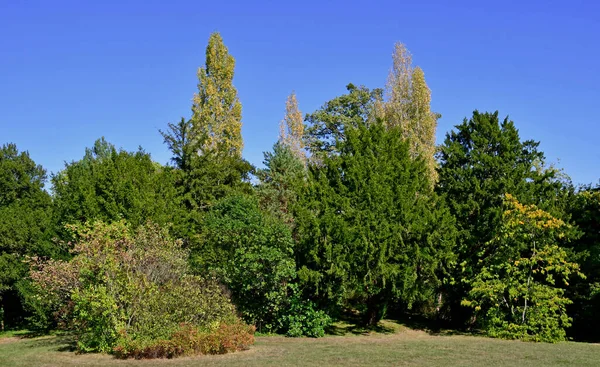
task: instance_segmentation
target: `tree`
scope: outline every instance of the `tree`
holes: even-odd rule
[[[24,319],[25,314],[21,306],[18,283],[27,273],[27,268],[23,261],[28,256],[57,256],[62,251],[53,243],[54,229],[51,219],[52,214],[51,197],[44,189],[45,182],[47,178],[46,173],[42,166],[35,164],[27,152],[19,152],[15,144],[4,144],[0,150],[0,317],[0,327],[13,327]]]
[[[177,222],[181,215],[175,188],[175,178],[171,168],[162,166],[152,160],[149,154],[140,149],[136,153],[119,150],[102,138],[96,141],[93,148],[87,148],[83,159],[66,164],[64,169],[52,177],[57,222],[61,225],[72,223],[83,223],[87,221],[100,220],[109,222],[125,219],[135,227],[151,220],[162,225]]]
[[[192,249],[192,262],[196,271],[205,274],[215,273],[231,291],[233,300],[246,321],[257,326],[258,330],[268,332],[276,331],[278,327],[278,319],[285,310],[290,291],[289,287],[296,277],[295,264],[293,257],[293,243],[290,231],[283,223],[261,211],[255,198],[242,195],[236,195],[221,200],[211,209],[203,219],[201,243]]]
[[[350,94],[336,98],[311,116],[313,131],[326,133],[315,136],[322,137],[314,146],[333,153],[323,155],[320,165],[309,165],[310,178],[309,183],[296,208],[298,249],[296,253],[300,279],[317,294],[324,304],[355,308],[361,311],[367,324],[375,324],[385,313],[387,306],[398,302],[408,308],[416,304],[433,303],[442,278],[444,264],[452,258],[450,250],[453,244],[454,227],[448,211],[431,190],[423,159],[412,159],[409,152],[409,144],[398,127],[387,127],[383,121],[374,120],[369,111],[376,101],[376,95],[363,88],[349,88]]]
[[[573,302],[565,296],[565,288],[573,276],[583,276],[579,271],[579,265],[568,260],[568,255],[564,248],[564,244],[578,236],[571,226],[532,205],[523,205],[508,193],[505,197],[505,210],[503,214],[501,227],[497,235],[489,244],[486,257],[482,259],[483,267],[474,277],[468,297],[463,301],[464,305],[472,307],[481,318],[480,322],[491,336],[504,338],[553,342],[565,340],[565,329],[570,326],[571,319],[567,316],[567,306]]]
[[[236,90],[232,83],[234,75],[235,59],[229,54],[220,34],[216,32],[211,34],[206,51],[206,65],[198,70],[198,93],[194,95],[192,126],[194,138],[198,140],[198,151],[203,152],[214,150],[234,156],[241,157],[243,142],[241,134],[241,115],[242,107]]]
[[[288,225],[292,225],[294,221],[293,216],[292,209],[299,199],[299,194],[302,187],[306,180],[306,170],[305,163],[287,146],[278,141],[273,148],[273,152],[268,152],[264,153],[264,162],[265,168],[257,171],[257,175],[261,182],[256,187],[262,208],[280,219]]]
[[[356,127],[362,124],[372,124],[376,119],[376,115],[375,110],[378,102],[381,98],[383,91],[378,88],[372,91],[362,86],[358,87],[352,84],[346,86],[348,93],[338,97],[326,103],[318,110],[306,117],[308,125],[307,132],[308,147],[314,162],[318,163],[324,156],[337,153],[336,142],[344,140],[345,136],[345,129],[349,127]]]
[[[452,131],[447,134],[438,156],[440,163],[437,191],[445,197],[456,220],[461,235],[459,245],[455,250],[458,256],[458,266],[454,275],[455,284],[447,289],[450,297],[448,305],[452,307],[455,321],[464,322],[470,316],[460,310],[459,303],[469,289],[469,280],[474,278],[481,270],[481,261],[490,255],[487,250],[492,239],[497,237],[501,227],[504,195],[508,192],[523,204],[535,204],[560,219],[564,216],[565,201],[568,196],[568,189],[562,181],[557,179],[557,171],[552,169],[544,169],[544,154],[538,150],[539,143],[531,140],[521,141],[514,123],[507,118],[500,122],[497,113],[480,113],[476,110],[470,120],[466,119]]]
[[[600,316],[597,311],[600,307],[600,187],[587,186],[582,188],[572,197],[569,207],[572,223],[580,230],[581,238],[571,243],[568,249],[573,252],[574,257],[581,266],[581,270],[586,276],[586,280],[576,279],[568,291],[568,296],[573,300],[573,304],[569,307],[569,313],[573,320],[573,326],[569,331],[571,336],[581,340],[600,341]]]
[[[306,162],[306,156],[304,140],[304,124],[302,115],[299,109],[295,93],[294,92],[286,99],[286,114],[280,125],[280,130],[279,143],[289,148],[289,149],[298,159],[304,163]]]
[[[386,121],[389,125],[400,127],[404,137],[410,141],[410,153],[413,158],[420,157],[426,162],[431,182],[435,183],[437,177],[435,155],[435,136],[438,118],[441,116],[431,111],[431,92],[426,83],[424,73],[421,68],[412,66],[412,56],[403,43],[396,43],[393,55],[393,64],[388,78],[387,89],[387,100],[384,105]]]
[[[165,131],[159,130],[164,139],[164,142],[172,152],[173,156],[171,160],[175,167],[185,172],[189,172],[191,169],[191,161],[194,154],[193,147],[192,122],[182,117],[180,121],[176,124],[172,123],[168,123],[168,130]]]
[[[205,66],[198,70],[198,91],[194,96],[192,108],[192,116],[190,120],[183,118],[176,124],[170,123],[167,130],[160,132],[173,155],[172,161],[177,169],[177,181],[178,195],[188,210],[188,228],[186,237],[197,231],[198,216],[221,198],[233,192],[245,192],[250,190],[249,177],[254,167],[242,158],[243,141],[241,134],[241,104],[236,90],[232,83],[234,74],[235,60],[228,52],[219,33],[212,33],[206,51]]]

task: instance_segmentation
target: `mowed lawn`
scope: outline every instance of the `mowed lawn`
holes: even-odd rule
[[[80,355],[69,351],[69,339],[61,336],[50,336],[34,338],[0,337],[0,366],[110,366],[291,366],[487,366],[600,366],[600,345],[568,342],[553,344],[529,343],[514,341],[505,341],[473,336],[453,335],[449,336],[431,335],[423,331],[404,329],[393,333],[364,335],[328,336],[321,339],[273,337],[257,337],[256,344],[248,351],[218,356],[202,356],[169,360],[117,360],[110,356],[94,354]]]

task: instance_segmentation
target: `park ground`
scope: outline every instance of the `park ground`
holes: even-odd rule
[[[32,337],[28,334],[12,333],[0,334],[0,366],[6,367],[21,366],[43,367],[62,366],[171,366],[175,367],[192,366],[401,366],[521,366],[600,366],[600,345],[596,344],[568,342],[553,344],[501,340],[469,335],[453,335],[449,333],[435,333],[412,329],[390,322],[384,322],[383,327],[376,332],[366,332],[341,325],[336,335],[329,335],[323,338],[289,338],[278,336],[257,336],[255,344],[247,351],[224,355],[189,357],[170,360],[118,360],[109,355],[91,354],[77,354],[72,351],[71,338],[63,335]]]

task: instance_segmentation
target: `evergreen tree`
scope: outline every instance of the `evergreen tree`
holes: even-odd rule
[[[257,175],[260,181],[257,187],[257,192],[260,199],[261,207],[274,215],[290,226],[293,222],[293,216],[292,209],[294,205],[298,200],[298,196],[306,177],[305,162],[300,159],[289,146],[279,141],[273,146],[273,152],[268,152],[264,153],[264,162],[265,168],[257,171]]]
[[[466,119],[452,131],[448,133],[439,153],[440,162],[438,192],[445,196],[452,212],[456,218],[461,240],[456,250],[459,265],[454,276],[454,286],[447,289],[450,293],[449,304],[452,308],[454,320],[463,323],[470,314],[461,312],[458,305],[468,292],[470,280],[480,273],[482,261],[490,255],[493,248],[489,246],[492,239],[497,237],[502,224],[503,202],[506,193],[511,194],[520,202],[526,204],[535,204],[561,220],[564,216],[565,199],[568,195],[563,182],[557,179],[557,170],[542,169],[544,162],[544,154],[538,150],[539,143],[531,140],[521,141],[514,123],[507,118],[500,122],[497,113],[480,113],[476,110],[470,120]]]
[[[387,123],[392,126],[399,126],[404,136],[410,141],[410,153],[413,158],[420,157],[425,161],[428,168],[428,174],[433,184],[437,179],[435,152],[435,135],[439,114],[433,113],[430,108],[431,100],[431,92],[425,81],[424,73],[421,68],[412,66],[412,56],[402,43],[396,43],[393,55],[393,64],[388,78],[387,89],[388,98],[384,106],[385,114]]]
[[[140,149],[136,153],[119,150],[102,138],[96,141],[93,148],[87,148],[83,159],[66,164],[64,169],[52,177],[53,189],[56,210],[55,219],[60,225],[98,220],[109,222],[125,219],[135,227],[151,220],[162,225],[177,222],[180,216],[179,205],[175,190],[175,177],[171,168],[162,166],[152,160],[149,154]]]
[[[51,218],[52,214],[51,197],[44,189],[46,178],[46,171],[32,160],[27,152],[19,152],[15,144],[4,144],[0,149],[0,327],[12,327],[22,321],[25,314],[21,305],[19,293],[20,289],[19,282],[27,275],[27,267],[24,261],[27,256],[55,256],[60,254],[59,248],[52,241],[54,230]]]
[[[581,270],[586,276],[586,280],[578,279],[569,290],[569,296],[574,302],[569,309],[569,313],[573,320],[573,326],[570,330],[571,336],[579,340],[600,341],[600,315],[598,311],[600,307],[600,187],[586,186],[575,194],[570,201],[569,210],[573,224],[577,226],[580,232],[581,236],[578,240],[571,244],[570,249],[574,252],[575,258],[581,266]]]
[[[434,304],[444,265],[452,256],[450,250],[453,244],[454,227],[448,211],[431,190],[424,160],[411,158],[408,143],[398,127],[386,127],[383,122],[375,120],[369,112],[377,97],[364,88],[349,88],[351,94],[336,98],[310,116],[313,122],[318,115],[320,122],[317,126],[326,128],[317,131],[327,131],[320,145],[336,153],[323,155],[321,165],[309,165],[310,177],[309,184],[296,208],[298,247],[296,253],[300,279],[327,305],[347,306],[362,311],[366,323],[374,324],[383,316],[388,305],[399,303],[409,308],[416,304]]]

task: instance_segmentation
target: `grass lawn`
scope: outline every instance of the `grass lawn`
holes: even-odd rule
[[[46,366],[207,366],[363,366],[505,366],[600,366],[600,345],[568,342],[555,344],[527,343],[515,341],[505,341],[481,337],[458,335],[432,335],[425,332],[399,327],[394,327],[384,332],[358,335],[348,332],[341,336],[329,336],[319,339],[274,337],[270,336],[257,337],[256,344],[248,351],[218,356],[202,356],[169,360],[117,360],[110,356],[93,354],[81,355],[70,352],[69,338],[58,336],[48,336],[33,338],[11,335],[0,336],[0,366]]]

